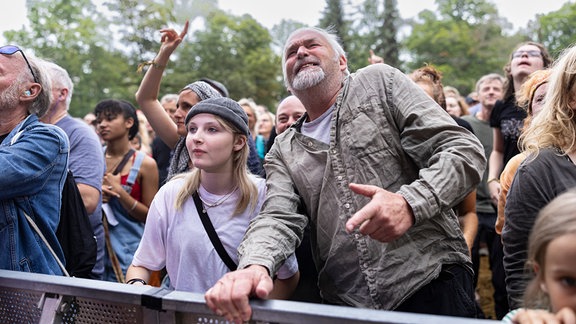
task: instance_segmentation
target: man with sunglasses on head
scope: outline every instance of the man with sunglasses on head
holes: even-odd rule
[[[58,127],[41,123],[38,118],[45,114],[50,105],[51,89],[49,78],[35,58],[26,56],[18,46],[9,45],[0,47],[0,162],[2,174],[0,180],[0,244],[5,251],[0,259],[0,269],[59,275],[63,275],[57,259],[64,260],[64,255],[55,234],[59,222],[61,203],[61,194],[67,173],[69,143],[66,134]],[[29,216],[40,232],[35,231],[27,219]],[[44,242],[38,233],[43,234]]]

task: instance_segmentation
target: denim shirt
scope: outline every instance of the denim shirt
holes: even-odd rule
[[[299,129],[305,117],[278,137],[265,160],[268,191],[261,213],[252,222],[240,248],[240,268],[253,264],[263,265],[273,272],[301,241],[305,226],[310,221],[312,251],[319,274],[318,283],[325,301],[329,303],[379,309],[394,309],[419,289],[437,277],[443,264],[462,264],[470,269],[470,258],[457,218],[451,209],[467,195],[480,181],[486,162],[482,146],[473,134],[456,124],[451,117],[400,71],[384,64],[376,64],[360,70],[346,79],[337,99],[330,130],[330,143],[326,144],[301,134]],[[353,193],[348,186],[350,182],[374,185],[402,195],[414,213],[415,223],[404,235],[390,243],[382,243],[356,232],[348,234],[344,226],[351,216],[369,202],[369,198]],[[299,213],[301,207],[306,213]]]
[[[1,250],[0,269],[28,272],[62,275],[62,271],[46,245],[40,238],[26,220],[25,212],[33,219],[59,258],[64,263],[64,256],[55,234],[60,219],[61,195],[67,172],[69,145],[68,137],[60,128],[39,122],[36,115],[30,115],[16,127],[9,134],[0,145],[0,164],[2,172],[0,179],[0,246]]]

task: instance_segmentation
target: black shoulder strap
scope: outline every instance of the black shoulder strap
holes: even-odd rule
[[[238,269],[236,264],[227,253],[218,236],[207,214],[202,207],[202,203],[199,197],[198,192],[194,192],[193,197],[199,216],[208,235],[214,247],[222,260],[231,271]]]
[[[135,151],[133,150],[135,149],[130,149],[126,154],[113,172],[114,175],[118,174],[124,167],[130,158],[131,157],[132,157]]]

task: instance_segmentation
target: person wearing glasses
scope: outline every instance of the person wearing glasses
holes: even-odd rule
[[[519,140],[525,159],[517,169],[506,197],[504,224],[502,231],[502,240],[504,247],[504,267],[506,274],[506,282],[511,310],[522,306],[522,299],[527,283],[532,277],[524,271],[528,248],[527,243],[539,211],[557,196],[576,186],[576,133],[575,129],[576,119],[576,47],[574,45],[563,52],[551,70],[543,103],[539,113],[525,127]],[[556,277],[565,279],[566,286],[574,291],[574,278],[566,274],[557,273]]]
[[[493,148],[489,160],[489,173],[487,182],[492,200],[494,205],[498,205],[498,199],[500,192],[499,178],[504,167],[512,157],[520,153],[518,147],[518,140],[523,123],[523,121],[526,117],[526,111],[518,106],[516,100],[516,93],[524,82],[532,72],[546,68],[552,63],[552,59],[545,47],[541,44],[534,42],[525,42],[518,45],[512,53],[509,61],[504,68],[506,79],[503,99],[498,101],[494,107],[490,119],[490,125],[493,129]]]
[[[43,116],[50,107],[51,93],[51,84],[48,76],[36,58],[28,57],[18,46],[9,45],[0,47],[0,113],[0,163],[2,170],[0,182],[0,245],[5,251],[0,259],[0,269],[56,275],[63,275],[57,259],[64,260],[64,255],[55,233],[59,222],[61,203],[61,194],[67,174],[69,143],[67,136],[60,128],[39,122],[39,117]],[[40,240],[38,234],[28,222],[27,217],[31,218],[46,241]]]

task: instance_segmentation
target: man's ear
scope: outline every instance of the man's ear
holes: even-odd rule
[[[340,71],[342,71],[342,72],[348,69],[347,63],[347,59],[344,55],[340,55],[339,60]]]
[[[39,84],[35,83],[28,88],[23,91],[22,90],[21,99],[23,101],[27,101],[34,100],[40,93],[42,89],[42,88]]]
[[[67,96],[68,96],[69,90],[65,88],[59,90],[59,100],[63,101],[66,100]]]

